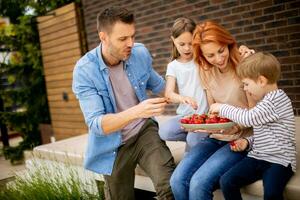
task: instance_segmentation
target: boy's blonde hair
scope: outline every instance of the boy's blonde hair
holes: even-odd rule
[[[268,84],[272,84],[277,82],[279,80],[281,71],[279,61],[272,54],[263,52],[258,52],[246,58],[238,65],[237,70],[237,74],[242,78],[249,78],[256,81],[257,80],[259,76],[263,76],[268,80]]]

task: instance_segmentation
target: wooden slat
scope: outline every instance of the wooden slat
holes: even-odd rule
[[[79,36],[77,32],[74,33],[69,35],[67,35],[63,37],[41,43],[41,48],[42,50],[47,49],[53,47],[55,47],[59,45],[73,41],[79,41]]]
[[[53,130],[56,140],[60,140],[68,138],[75,136],[84,134],[88,133],[88,129],[74,129],[58,128],[54,128]]]
[[[67,72],[71,72],[72,74],[74,67],[74,65],[69,65],[67,66],[61,67],[49,68],[45,68],[44,72],[46,76],[51,75],[63,73]]]
[[[53,18],[66,13],[71,11],[74,10],[76,5],[74,3],[70,3],[70,4],[64,6],[48,13],[49,14],[45,16],[41,16],[37,18],[37,21],[40,23],[44,22],[50,19],[54,19]]]
[[[46,21],[50,19],[53,19],[54,12],[50,13],[49,11],[48,15],[44,16],[37,17],[38,24],[39,23],[41,23]]]
[[[53,114],[51,117],[51,120],[56,121],[63,121],[78,122],[84,122],[84,118],[82,114],[76,114],[76,115],[72,113],[71,113],[68,115]]]
[[[63,80],[68,79],[72,79],[72,73],[64,73],[57,75],[58,74],[50,75],[46,76],[45,79],[46,77],[46,82],[52,81]]]
[[[71,122],[57,121],[53,121],[52,119],[52,126],[55,128],[77,128],[82,129],[86,128],[86,124],[82,121],[81,123],[79,122]]]
[[[71,87],[65,87],[63,88],[55,88],[51,89],[47,88],[47,94],[48,96],[52,95],[56,95],[58,94],[60,95],[64,92],[68,93],[69,96],[74,94],[73,93],[73,92]]]
[[[57,16],[59,16],[63,14],[67,13],[71,11],[74,11],[75,10],[75,6],[76,6],[74,2],[72,3],[71,3],[55,10],[56,17]]]
[[[43,62],[46,63],[50,62],[56,58],[57,59],[61,59],[65,58],[74,57],[76,56],[81,57],[81,50],[78,48],[74,49],[70,49],[60,52],[56,53],[52,55],[46,56],[43,57]]]
[[[51,26],[57,24],[61,22],[75,17],[76,16],[75,9],[73,9],[61,15],[53,16],[53,18],[50,18],[47,20],[38,24],[38,29],[41,30]]]
[[[72,26],[74,27],[70,27],[63,30],[58,31],[55,33],[48,34],[44,36],[40,37],[40,42],[44,42],[53,40],[59,38],[69,35],[73,33],[76,33],[78,30],[76,26]]]
[[[85,129],[81,129],[69,128],[53,128],[53,131],[56,133],[58,133],[62,135],[67,134],[76,134],[74,135],[84,134],[88,133],[88,128],[86,127]]]
[[[48,101],[61,101],[62,99],[62,94],[57,94],[59,95],[48,95],[47,97]],[[73,100],[78,99],[74,96],[76,95],[70,94],[68,94],[69,100]]]
[[[79,105],[78,101],[74,100],[72,101],[57,101],[51,102],[53,101],[48,101],[48,102],[50,106],[50,107],[55,108],[78,108],[79,106]]]
[[[63,80],[59,81],[54,81],[56,82],[51,81],[46,83],[47,88],[51,89],[52,88],[59,88],[68,87],[72,87],[72,80]]]
[[[62,67],[63,66],[71,65],[75,66],[76,63],[80,57],[76,56],[71,56],[73,57],[65,58],[67,59],[54,60],[51,62],[44,63],[44,67],[45,69],[48,68]]]
[[[61,115],[73,113],[76,114],[82,114],[82,112],[79,107],[77,108],[51,108],[50,106],[50,111],[51,115],[54,114],[63,114]]]
[[[74,49],[80,49],[80,43],[77,41],[73,41],[66,43],[61,43],[63,44],[56,46],[58,47],[53,47],[46,49],[43,50],[42,53],[43,56],[54,55],[57,53],[67,50]]]
[[[40,30],[39,33],[40,37],[43,36],[47,35],[48,34],[56,32],[60,30],[62,30],[69,27],[76,25],[77,21],[76,22],[76,18],[71,18],[71,19],[64,21],[60,23],[54,25],[50,27],[45,28]]]

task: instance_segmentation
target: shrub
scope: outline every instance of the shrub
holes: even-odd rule
[[[15,180],[9,183],[6,188],[0,191],[0,199],[3,200],[53,200],[84,200],[88,199],[95,200],[99,200],[104,199],[103,188],[97,189],[95,178],[89,171],[82,171],[82,168],[65,164],[63,164],[51,161],[39,160],[34,160],[30,165],[32,166],[24,172],[16,174]]]

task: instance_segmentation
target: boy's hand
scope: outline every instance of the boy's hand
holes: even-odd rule
[[[209,113],[216,114],[218,114],[220,110],[220,108],[222,104],[218,103],[215,103],[211,105],[209,111]]]
[[[191,97],[183,96],[181,99],[181,103],[188,104],[195,110],[199,109],[198,108],[198,105],[196,101],[192,98]]]
[[[238,140],[232,141],[230,143],[230,147],[232,151],[239,152],[244,151],[248,146],[248,140],[243,138],[239,139],[236,139]]]

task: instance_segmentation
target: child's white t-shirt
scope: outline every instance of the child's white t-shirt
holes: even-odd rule
[[[208,110],[208,105],[206,95],[201,85],[200,80],[199,70],[194,60],[192,60],[186,63],[182,63],[176,60],[174,60],[168,64],[167,69],[166,76],[171,76],[175,77],[177,83],[178,89],[178,93],[183,96],[186,96],[194,98],[197,102],[198,106],[196,113],[201,114],[206,113]],[[194,113],[195,113],[195,111],[190,105],[186,104],[179,104],[178,109],[177,107],[176,113],[180,115],[188,115]]]

